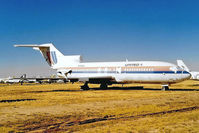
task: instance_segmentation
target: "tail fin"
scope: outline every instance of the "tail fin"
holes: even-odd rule
[[[80,62],[81,58],[81,56],[80,55],[74,56],[65,56],[59,51],[58,51],[52,43],[47,43],[49,44],[35,45],[13,45],[16,47],[31,47],[36,50],[39,50],[45,59],[46,61],[49,65],[50,66],[54,69],[56,69],[60,67],[69,66],[72,64],[75,64]]]
[[[22,79],[26,79],[26,74],[24,74],[19,78]]]
[[[182,60],[177,60],[177,65],[184,70],[188,72],[190,72],[189,68],[188,68]]]

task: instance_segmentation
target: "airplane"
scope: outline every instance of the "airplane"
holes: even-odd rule
[[[4,78],[0,79],[0,83],[6,83],[10,84],[19,83],[21,78],[10,77],[10,75],[8,78]]]
[[[190,73],[191,75],[191,79],[195,80],[199,80],[199,72],[195,71],[191,71]]]
[[[178,63],[181,68],[185,70],[191,74],[191,79],[194,80],[199,80],[199,72],[195,71],[191,71],[185,64],[182,60],[177,60]]]
[[[19,78],[13,78],[10,80],[15,80],[22,85],[25,83],[38,83],[43,84],[41,83],[46,82],[50,84],[59,80],[62,80],[65,84],[67,82],[66,78],[59,78],[53,77],[47,78],[43,77],[29,78],[26,77],[26,74],[24,74]]]
[[[9,78],[0,78],[0,83],[5,83],[5,81]]]
[[[159,61],[131,61],[125,60],[127,61],[113,62],[82,62],[82,57],[79,55],[69,55],[65,56],[59,51],[55,47],[51,42],[46,44],[33,44],[13,45],[16,47],[30,47],[35,50],[39,50],[46,61],[51,68],[57,70],[57,75],[68,80],[73,83],[76,82],[82,82],[85,84],[80,88],[83,90],[90,90],[88,83],[93,84],[100,84],[100,88],[106,88],[110,85],[115,84],[137,83],[141,83],[162,84],[162,90],[169,90],[169,85],[180,82],[191,78],[191,74],[182,67],[171,63]]]
[[[15,79],[11,77],[9,77],[5,79],[4,78],[3,83],[6,83],[11,84],[18,83],[20,82],[20,79]]]

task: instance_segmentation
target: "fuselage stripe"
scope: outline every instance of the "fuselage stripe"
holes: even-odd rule
[[[175,71],[177,72],[171,71],[121,71],[122,74],[126,74],[124,73],[128,74],[130,73],[137,74],[189,74],[189,72],[185,71]],[[72,71],[72,73],[117,73],[115,74],[119,73],[121,72],[113,71],[99,71],[101,72],[97,71]]]
[[[55,51],[52,51],[51,53],[53,60],[54,64],[57,64],[57,59]]]

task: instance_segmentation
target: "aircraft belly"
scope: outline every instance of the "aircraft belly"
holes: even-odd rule
[[[112,74],[102,73],[75,73],[73,74],[74,73],[70,74],[69,73],[68,78],[75,78],[88,77],[93,77],[106,76],[112,76]]]
[[[189,74],[125,74],[127,73],[118,74],[100,73],[73,73],[75,74],[70,74],[69,73],[68,78],[77,78],[79,79],[87,77],[88,78],[93,77],[98,77],[102,76],[106,77],[108,76],[113,77],[114,80],[115,78],[115,82],[122,83],[174,83],[182,81],[189,78]]]
[[[182,81],[189,78],[189,75],[187,74],[119,74],[121,75],[116,75],[115,78],[117,82],[132,83],[174,83]]]

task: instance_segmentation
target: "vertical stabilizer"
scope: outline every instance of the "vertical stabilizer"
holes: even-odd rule
[[[56,49],[52,43],[46,43],[48,44],[36,45],[15,45],[15,47],[31,47],[36,50],[39,50],[44,58],[48,64],[48,65],[52,67],[56,65],[58,63],[58,59],[62,57],[63,56],[64,56],[61,52]]]
[[[53,67],[58,64],[60,57],[61,59],[64,55],[59,51],[55,48],[53,44],[49,43],[50,44],[44,44],[39,46],[41,47],[33,47],[33,49],[38,50],[39,50],[45,59],[46,61],[49,65],[49,66]]]
[[[72,56],[65,56],[59,51],[58,51],[52,43],[46,43],[48,44],[36,45],[13,45],[16,47],[31,47],[36,50],[39,50],[47,63],[48,63],[50,67],[51,65],[51,68],[56,69],[60,68],[58,67],[63,67],[73,65],[79,63],[81,59],[81,56],[80,55]]]

